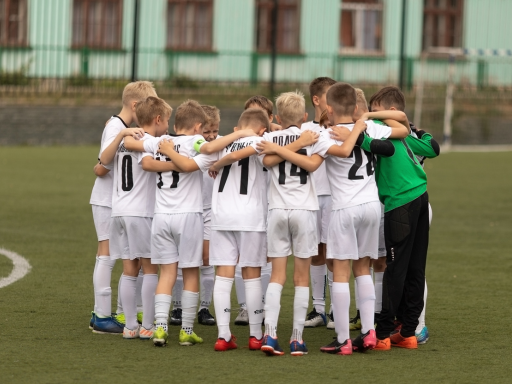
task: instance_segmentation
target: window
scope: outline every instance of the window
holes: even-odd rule
[[[22,46],[27,44],[26,38],[27,36],[27,0],[0,0],[0,46]]]
[[[432,47],[444,47],[457,48],[462,46],[462,26],[463,0],[424,0],[423,44],[423,49],[427,50]]]
[[[343,0],[341,4],[341,17],[339,41],[340,48],[340,52],[344,53],[363,54],[382,53],[383,7],[381,0]]]
[[[73,7],[73,16],[72,45],[77,48],[86,46],[91,48],[106,49],[121,49],[122,4],[121,0],[74,0]]]
[[[212,50],[212,16],[213,0],[168,0],[167,17],[167,49],[179,50],[206,51]]]
[[[276,45],[276,50],[281,53],[297,53],[300,49],[299,43],[300,39],[300,23],[299,0],[279,0],[277,10],[277,22]],[[259,52],[270,52],[272,48],[272,15],[274,7],[274,0],[257,0],[256,47]]]

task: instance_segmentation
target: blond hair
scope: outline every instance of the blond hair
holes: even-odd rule
[[[359,88],[355,88],[356,94],[356,105],[357,105],[360,112],[364,113],[369,111],[368,108],[368,104],[363,90]]]
[[[205,105],[201,105],[201,107],[205,113],[207,117],[207,121],[206,124],[215,125],[219,124],[220,122],[220,111],[217,107],[213,106]]]
[[[175,118],[175,125],[176,129],[183,129],[187,130],[192,128],[199,123],[204,126],[204,125],[208,120],[207,116],[200,104],[194,100],[188,100],[184,102],[177,108]]]
[[[137,103],[135,109],[136,114],[138,122],[141,127],[151,125],[153,121],[156,117],[160,115],[163,120],[168,120],[172,113],[172,109],[164,100],[156,97],[151,96],[146,99]]]
[[[135,81],[137,82],[132,82],[126,85],[123,91],[122,97],[122,101],[123,105],[129,106],[133,102],[139,102],[145,100],[150,96],[154,97],[158,97],[154,87],[153,83],[148,81]]]
[[[259,108],[247,108],[241,115],[238,122],[237,127],[239,128],[246,127],[255,128],[260,129],[258,128],[264,127],[268,132],[270,129],[270,123],[266,111]]]
[[[289,92],[283,93],[276,98],[277,115],[279,116],[282,122],[289,124],[296,124],[300,122],[304,118],[305,110],[305,103],[304,94],[298,90],[294,92]]]

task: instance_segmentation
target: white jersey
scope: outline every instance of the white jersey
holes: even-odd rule
[[[315,185],[316,192],[318,196],[327,195],[331,195],[330,186],[327,177],[326,166],[324,162],[323,162],[316,171],[312,173],[312,178]],[[302,124],[301,131],[309,130],[320,133],[326,129],[319,125],[319,123],[315,121],[311,121]]]
[[[124,148],[124,139],[119,147],[114,159],[114,174],[112,204],[112,217],[125,216],[148,217],[153,217],[155,202],[155,183],[156,175],[151,172],[143,171],[141,162],[144,155],[142,152],[130,151]],[[146,133],[140,140],[144,141],[154,139],[154,137]]]
[[[213,189],[212,210],[212,222],[211,226],[213,230],[266,232],[267,196],[267,185],[261,157],[256,154],[222,168],[216,178]],[[221,158],[231,153],[251,146],[256,150],[256,144],[264,139],[256,136],[238,139],[219,152]]]
[[[163,155],[158,152],[159,144],[162,139],[171,139],[174,144],[174,150],[185,157],[193,159],[199,167],[200,171],[196,171],[187,173],[180,173],[175,171],[167,172],[159,172],[155,182],[156,188],[156,200],[154,214],[195,213],[203,213],[203,196],[202,192],[203,178],[203,172],[207,170],[216,161],[217,157],[213,155],[201,155],[194,148],[194,143],[198,140],[204,140],[201,135],[188,136],[184,135],[172,136],[164,135],[164,136],[150,140],[144,142],[145,155],[161,161],[171,161],[167,156]]]
[[[308,172],[287,161],[285,161],[267,170],[269,171],[271,179],[269,193],[269,209],[290,209],[313,210],[318,210],[319,208],[315,187]],[[285,146],[291,143],[300,137],[301,131],[296,125],[283,130],[263,134],[263,140],[276,143],[281,146]],[[315,153],[312,146],[308,146],[301,149],[299,153],[309,156]]]
[[[112,172],[108,172],[105,176],[96,178],[90,200],[90,204],[99,206],[112,207],[112,194],[113,176]],[[120,117],[116,116],[112,116],[106,125],[103,131],[100,150],[98,157],[99,160],[103,151],[112,143],[121,130],[128,127]],[[111,171],[113,168],[113,164],[104,166]]]
[[[356,146],[348,158],[341,158],[334,156],[328,156],[327,151],[333,145],[341,145],[342,142],[331,139],[330,134],[331,129],[328,129],[322,133],[317,143],[313,145],[315,151],[326,159],[327,174],[332,194],[332,209],[337,210],[375,201],[379,201],[377,185],[375,180],[374,169],[374,157],[371,152],[367,152]],[[373,138],[381,139],[389,137],[391,133],[391,128],[372,122],[374,121],[368,120],[366,134]],[[355,124],[351,123],[349,124],[338,124],[352,130]]]

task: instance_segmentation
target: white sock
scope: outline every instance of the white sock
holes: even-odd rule
[[[231,334],[229,324],[230,324],[231,302],[231,292],[234,279],[220,276],[216,276],[213,292],[214,300],[214,305],[218,330],[218,338],[222,338],[228,342],[231,338]]]
[[[359,310],[359,299],[357,285],[357,281],[358,280],[354,279],[354,294],[356,310],[360,311]]]
[[[246,298],[244,282],[242,277],[241,268],[238,264],[235,269],[235,276],[234,280],[235,284],[235,288],[237,297],[238,304],[242,307],[244,307],[246,303]]]
[[[327,277],[326,279],[327,272],[326,274],[327,269],[325,264],[320,266],[315,266],[311,265],[310,270],[312,293],[312,297],[313,305],[315,309],[318,313],[325,313],[325,303],[326,283]]]
[[[330,296],[330,309],[329,313],[332,313],[333,311],[333,297],[332,292],[333,276],[333,272],[332,272],[328,270],[327,273],[328,281]]]
[[[383,284],[383,280],[384,272],[375,272],[374,274],[375,286],[375,294],[376,298],[375,305],[375,313],[380,313],[382,309],[382,300]]]
[[[425,316],[427,297],[427,284],[425,279],[424,299],[424,305],[421,313],[419,318],[419,322],[417,327],[416,329],[416,333],[420,333],[423,328],[424,326],[425,328]]]
[[[141,267],[137,279],[137,289],[136,294],[137,312],[143,312],[142,290],[143,280],[143,272]]]
[[[332,288],[334,307],[333,305],[335,327],[337,334],[338,342],[343,343],[350,337],[349,328],[349,319],[350,297],[349,283],[345,283],[333,282]]]
[[[121,300],[123,304],[124,314],[125,314],[126,328],[133,330],[137,329],[138,325],[137,320],[136,293],[137,285],[137,277],[134,277],[122,275],[121,280],[122,280],[121,293]]]
[[[173,304],[173,309],[176,309],[181,308],[182,304],[183,281],[183,277],[181,268],[178,268],[177,277],[175,283],[175,284],[172,290]]]
[[[95,279],[96,275],[96,271],[98,264],[98,256],[96,256],[95,259],[95,265],[93,273],[93,286],[94,300],[94,304],[93,311],[96,315],[97,311],[96,294],[95,285],[96,287]]]
[[[370,275],[372,279],[373,282],[374,275],[374,271],[373,267],[370,267]]]
[[[182,295],[182,329],[186,331],[188,334],[192,334],[194,321],[195,320],[199,294],[191,291],[183,290]]]
[[[199,310],[204,308],[208,309],[211,304],[214,286],[214,275],[215,271],[213,266],[200,266],[200,305]]]
[[[156,294],[154,298],[155,300],[155,318],[156,326],[162,326],[166,332],[168,329],[168,324],[169,312],[172,300],[172,298],[170,295],[162,294]]]
[[[295,287],[293,319],[293,326],[292,335],[290,341],[297,340],[302,342],[302,335],[304,327],[305,320],[307,313],[309,298],[309,287],[302,287],[299,286]]]
[[[121,297],[121,291],[122,281],[123,275],[121,275],[119,279],[118,286],[118,290],[117,305],[116,314],[120,314],[124,313]]]
[[[375,300],[375,290],[372,279],[370,275],[365,275],[356,277],[359,302],[359,308],[361,323],[361,333],[365,333],[374,328]]]
[[[271,275],[272,271],[272,264],[273,263],[269,262],[265,266],[261,268],[261,286],[263,301],[264,304],[265,302],[265,297],[268,286],[270,282]]]
[[[143,309],[143,319],[142,326],[147,329],[152,329],[155,318],[155,293],[158,282],[158,275],[154,274],[145,274],[143,280],[142,288],[141,290]]]
[[[263,303],[261,299],[262,297],[262,289],[261,278],[250,279],[244,280],[247,303],[247,308],[249,320],[250,336],[254,336],[259,340],[262,336],[262,332],[261,325],[263,318]]]
[[[115,263],[115,259],[112,259],[108,256],[97,256],[97,266],[95,269],[95,274],[93,277],[95,296],[96,315],[100,317],[107,317],[111,316],[111,298],[112,294],[111,287],[111,276]]]
[[[265,335],[268,335],[274,338],[277,337],[277,326],[280,309],[280,302],[283,286],[277,283],[269,283],[266,294],[266,301],[264,306],[265,314]]]

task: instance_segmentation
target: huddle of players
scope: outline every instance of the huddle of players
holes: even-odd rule
[[[97,175],[113,170],[112,217],[108,234],[110,257],[104,255],[108,250],[99,248],[94,278],[96,304],[91,321],[94,330],[102,330],[98,323],[112,324],[117,322],[110,314],[110,274],[107,287],[97,282],[112,269],[115,258],[124,259],[119,291],[124,317],[123,337],[153,339],[155,346],[167,345],[169,313],[178,266],[182,269],[181,321],[180,345],[192,345],[203,341],[193,331],[198,299],[198,269],[203,263],[203,209],[202,188],[204,172],[215,178],[212,197],[209,263],[217,268],[213,293],[219,336],[214,349],[220,351],[238,348],[230,329],[230,296],[237,264],[242,269],[249,322],[249,348],[273,355],[284,354],[276,338],[282,288],[285,282],[288,256],[293,254],[295,295],[290,350],[292,355],[308,354],[302,335],[309,301],[309,277],[311,258],[317,255],[319,242],[327,243],[327,259],[333,261],[332,299],[335,328],[338,336],[332,343],[321,348],[323,352],[344,354],[371,349],[390,349],[390,344],[411,348],[419,315],[423,307],[424,272],[428,242],[428,199],[425,175],[415,156],[436,157],[440,151],[430,135],[420,132],[417,138],[411,135],[405,113],[395,110],[365,113],[354,123],[354,117],[358,111],[356,92],[349,84],[337,83],[327,78],[318,78],[320,93],[316,97],[326,103],[325,113],[333,128],[300,129],[307,119],[304,96],[298,92],[283,93],[276,100],[278,129],[272,132],[268,114],[257,108],[249,108],[241,116],[234,133],[208,142],[200,133],[208,118],[199,104],[190,100],[177,107],[173,136],[165,135],[173,109],[155,95],[133,101],[123,93],[123,110],[119,117],[113,117],[105,129]],[[384,305],[377,319],[377,335],[374,328],[375,290],[370,274],[370,259],[377,258],[379,227],[381,216],[379,193],[385,207],[385,227],[388,264],[384,277]],[[326,237],[317,237],[318,194],[311,176],[325,161],[332,199],[332,211]],[[362,333],[351,341],[349,333],[349,282],[351,261],[357,284]],[[119,121],[126,107],[141,128],[123,129],[106,139],[109,124]],[[265,297],[261,287],[261,268],[265,266],[267,255],[272,259],[272,271]],[[141,327],[137,322],[137,281],[141,265],[143,270],[141,292],[143,318]],[[97,231],[100,214],[96,202],[91,199]],[[392,334],[399,306],[402,329]],[[370,120],[379,118],[387,125]],[[265,333],[261,328],[264,313]]]

